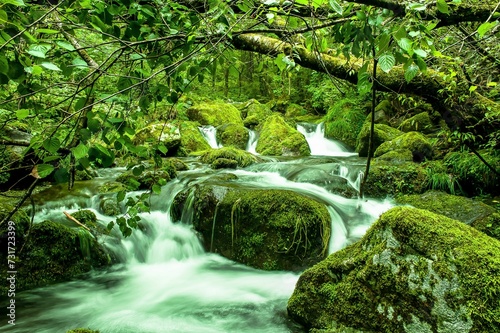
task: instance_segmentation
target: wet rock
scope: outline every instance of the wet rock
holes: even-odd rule
[[[326,259],[303,273],[288,304],[288,312],[291,317],[308,328],[322,329],[331,332],[344,332],[335,330],[340,327],[367,332],[406,332],[410,333],[433,332],[496,332],[500,330],[500,304],[497,297],[500,292],[500,242],[458,221],[423,210],[405,207],[397,207],[383,214],[360,241],[331,255]]]
[[[317,262],[326,256],[330,232],[330,216],[325,206],[311,199],[290,191],[282,190],[245,190],[213,185],[202,185],[182,192],[176,197],[172,210],[174,220],[181,220],[186,216],[192,216],[193,228],[202,235],[207,251],[218,253],[228,258],[253,267],[268,270],[300,270]]]
[[[228,168],[245,167],[258,162],[262,160],[251,153],[238,149],[231,147],[225,147],[208,151],[207,151],[199,157],[202,163],[211,164],[214,169],[224,168]]]
[[[406,132],[417,131],[426,134],[433,132],[434,126],[428,112],[422,112],[402,122],[399,128],[401,131]]]
[[[243,125],[243,121],[239,110],[231,104],[219,102],[207,102],[197,104],[191,107],[187,111],[187,115],[190,120],[198,122],[201,125],[211,125],[215,127],[226,124],[233,123],[231,124]]]
[[[179,128],[175,125],[171,123],[156,123],[145,127],[136,133],[133,139],[133,143],[136,145],[142,145],[146,143],[151,144],[156,144],[160,143],[164,145],[168,150],[165,156],[172,156],[176,152],[179,147],[181,143],[181,134]]]
[[[218,142],[225,146],[231,146],[240,149],[245,150],[249,139],[249,134],[247,129],[243,125],[231,124],[225,124],[217,127],[216,137]]]
[[[206,150],[211,149],[210,145],[209,145],[200,132],[198,128],[199,124],[194,122],[183,121],[180,125],[181,139],[181,148],[186,154],[190,154]]]

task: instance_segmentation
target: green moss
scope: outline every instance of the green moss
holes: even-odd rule
[[[166,155],[171,155],[175,153],[181,143],[181,134],[179,128],[175,124],[171,123],[156,123],[147,126],[138,131],[135,135],[132,142],[136,145],[142,145],[147,144],[151,145],[160,143],[164,145],[168,150]]]
[[[187,110],[187,115],[191,121],[196,121],[202,125],[211,125],[216,127],[222,125],[231,123],[243,126],[243,121],[241,117],[240,111],[234,106],[230,104],[226,103],[218,102],[209,102],[207,103],[200,103],[195,105],[191,107]]]
[[[244,117],[244,123],[245,127],[251,128],[255,128],[266,120],[272,113],[271,109],[267,105],[259,103],[257,100],[253,99],[246,103],[241,109]]]
[[[91,211],[86,209],[82,209],[84,210],[79,210],[71,215],[77,220],[83,224],[88,226],[91,228],[95,228],[97,224],[97,218],[94,212]]]
[[[471,226],[481,231],[489,236],[500,240],[500,213],[496,212],[483,218],[478,219],[473,222]]]
[[[421,193],[426,190],[426,183],[427,177],[425,169],[419,164],[411,162],[395,163],[392,161],[387,162],[382,160],[377,159],[373,161],[370,169],[370,173],[364,188],[365,194],[370,197],[381,198],[388,196],[394,196],[398,194],[410,194]]]
[[[252,154],[242,150],[236,148],[230,147],[225,147],[208,151],[207,151],[200,156],[200,161],[207,164],[211,164],[215,168],[228,167],[234,168],[237,166],[241,167],[245,167],[260,161],[260,159]],[[235,162],[228,162],[233,161]]]
[[[421,209],[425,209],[437,214],[441,214],[464,223],[469,224],[473,223],[477,220],[481,220],[496,212],[495,209],[479,201],[459,196],[452,195],[437,191],[428,191],[423,194],[417,195],[404,195],[396,197],[396,202],[400,204],[407,204]]]
[[[395,162],[393,163],[412,162],[413,160],[413,156],[412,152],[408,149],[396,149],[398,150],[389,151],[382,155],[378,157],[379,160],[390,161]]]
[[[307,114],[307,110],[301,106],[297,104],[293,103],[290,103],[287,107],[285,113],[285,117],[289,118],[293,118],[295,119],[297,117],[304,116]]]
[[[69,330],[65,333],[99,333],[99,331],[98,330],[94,330],[83,328],[79,328],[75,329]]]
[[[187,122],[185,121],[180,124],[181,140],[181,146],[185,152],[189,154],[210,149],[210,146],[204,138],[200,132],[198,128],[199,124],[194,122]]]
[[[128,190],[143,190],[150,189],[153,184],[157,183],[161,180],[168,182],[177,176],[177,170],[175,169],[174,162],[169,160],[165,160],[160,168],[154,168],[152,162],[146,170],[144,164],[140,164],[129,170],[121,174],[116,180],[116,181],[124,184]]]
[[[379,124],[374,124],[373,150],[374,152],[381,144],[385,142],[393,139],[404,133],[387,125]],[[357,137],[356,152],[358,152],[360,157],[367,157],[368,155],[369,142],[370,132],[370,122],[365,122],[362,128]]]
[[[345,98],[338,101],[331,107],[329,109],[324,119],[325,127],[325,136],[334,139],[339,140],[352,147],[356,146],[356,140],[361,129],[365,118],[365,112],[362,101],[358,98],[348,97],[350,98]]]
[[[324,205],[294,192],[281,190],[242,190],[218,186],[203,185],[198,187],[189,195],[188,190],[176,197],[172,211],[175,219],[180,219],[184,206],[190,204],[194,213],[193,226],[204,237],[206,249],[250,266],[263,269],[300,270],[324,258],[327,250],[330,233],[330,216]]]
[[[61,224],[48,221],[34,224],[29,233],[29,237],[23,246],[23,250],[18,252],[16,268],[18,272],[15,288],[19,291],[47,285],[72,279],[89,271],[93,268],[103,267],[109,263],[109,257],[94,238],[83,229],[73,229]],[[1,273],[6,275],[6,264],[2,269]],[[89,237],[82,237],[81,232],[82,231]],[[3,285],[0,292],[4,293]]]
[[[248,130],[244,126],[240,125],[232,124],[225,124],[217,128],[216,137],[218,142],[225,146],[233,146],[233,147],[245,150],[248,142],[249,136]]]
[[[375,151],[374,156],[376,157],[381,156],[387,152],[396,150],[401,149],[407,149],[411,151],[413,156],[413,161],[419,162],[423,161],[427,159],[432,159],[433,155],[433,150],[432,146],[430,142],[425,136],[420,133],[416,132],[408,132],[393,139],[385,142],[380,145]]]
[[[276,114],[267,118],[262,127],[256,149],[257,152],[263,155],[281,156],[282,155],[305,156],[310,155],[310,149],[304,136],[294,128],[287,124],[281,116]]]
[[[500,304],[498,300],[500,289],[500,243],[476,230],[454,220],[419,209],[403,207],[397,207],[383,214],[360,241],[334,254],[303,273],[288,304],[288,312],[291,317],[309,328],[326,329],[341,325],[364,331],[397,333],[402,332],[414,333],[421,332],[451,332],[464,333],[495,332],[500,330]]]
[[[399,128],[401,131],[406,132],[416,131],[424,133],[431,133],[433,130],[433,125],[430,117],[428,112],[422,112],[402,122]]]
[[[100,186],[98,191],[102,194],[117,193],[121,191],[126,191],[127,189],[125,185],[123,183],[115,181],[108,181],[110,182],[106,182]]]

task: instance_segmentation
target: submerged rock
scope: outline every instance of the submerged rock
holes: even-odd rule
[[[330,216],[325,206],[311,199],[287,190],[245,190],[213,185],[200,185],[191,190],[182,191],[176,198],[172,209],[173,219],[185,221],[186,216],[191,216],[194,229],[200,233],[204,240],[204,245],[207,251],[218,253],[225,257],[256,268],[270,270],[299,270],[312,265],[326,256],[330,233]]]
[[[259,154],[275,156],[306,156],[310,155],[310,149],[304,135],[291,126],[279,115],[275,114],[267,118],[262,127],[256,149]]]
[[[384,213],[360,241],[334,254],[303,273],[288,304],[288,314],[306,327],[335,331],[339,327],[354,329],[366,332],[450,333],[483,332],[496,332],[500,330],[500,304],[498,296],[500,292],[500,242],[460,222],[416,208],[398,207]]]

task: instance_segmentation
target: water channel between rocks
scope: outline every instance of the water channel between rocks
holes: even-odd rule
[[[16,298],[16,325],[0,327],[1,332],[64,332],[70,328],[87,327],[105,333],[145,333],[168,332],[172,333],[209,332],[302,332],[301,328],[289,321],[286,316],[286,305],[300,273],[277,271],[261,271],[232,262],[218,255],[205,252],[201,243],[188,221],[171,221],[170,210],[174,196],[182,190],[203,182],[210,182],[216,173],[234,173],[238,179],[226,181],[233,187],[256,189],[286,189],[305,195],[326,205],[331,216],[332,232],[328,252],[334,252],[359,239],[380,214],[391,207],[391,203],[366,199],[348,198],[332,193],[332,189],[342,184],[355,190],[359,185],[359,174],[366,163],[341,147],[337,152],[325,151],[326,143],[321,141],[316,129],[308,131],[304,128],[304,132],[314,154],[323,155],[297,159],[274,159],[239,170],[214,171],[191,160],[191,170],[180,173],[178,177],[163,187],[160,195],[151,197],[152,212],[141,216],[145,228],[134,231],[131,237],[123,239],[116,234],[99,239],[122,263],[101,272],[94,272],[85,279],[17,293]],[[92,209],[104,226],[115,218],[99,214],[99,195],[92,192],[92,182],[105,182],[113,172],[104,170],[101,177],[89,182],[88,192],[57,199],[48,198],[38,207],[34,222],[49,220],[66,223],[63,211],[73,212],[81,208]],[[219,185],[227,185],[221,180]]]

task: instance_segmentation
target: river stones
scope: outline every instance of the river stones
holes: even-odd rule
[[[334,254],[303,273],[288,304],[288,313],[294,319],[309,328],[324,329],[330,332],[344,332],[346,328],[367,332],[406,332],[411,333],[452,332],[456,333],[475,332],[500,332],[500,242],[458,221],[420,209],[405,207],[397,207],[383,214],[360,241]]]
[[[172,208],[173,219],[193,224],[194,229],[202,236],[206,250],[220,254],[225,257],[253,267],[268,270],[300,270],[311,265],[326,257],[330,232],[330,216],[325,206],[309,198],[287,190],[263,190],[239,189],[213,185],[199,185],[190,190],[185,190],[177,195]]]
[[[373,149],[374,151],[383,143],[391,140],[403,134],[403,132],[384,124],[375,124],[374,126]],[[370,122],[365,122],[358,135],[357,140],[356,152],[358,152],[360,157],[367,157],[369,148],[370,126]]]
[[[262,126],[258,143],[257,142],[256,150],[259,154],[275,156],[306,156],[310,155],[310,149],[304,135],[299,132],[287,123],[285,121],[282,116],[278,114],[274,114],[266,119]]]
[[[187,110],[187,116],[189,120],[198,122],[201,125],[211,125],[215,127],[230,123],[243,126],[243,122],[240,111],[235,106],[231,104],[220,102],[206,102],[194,105]]]

